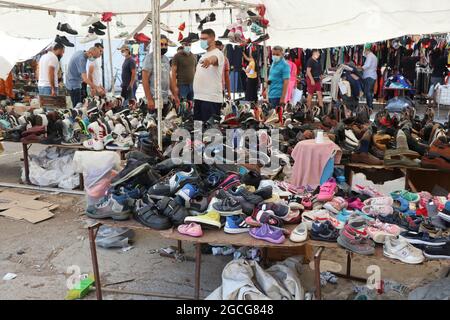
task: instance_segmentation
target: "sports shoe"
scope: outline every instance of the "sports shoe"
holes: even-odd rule
[[[330,201],[326,203],[323,207],[325,209],[326,209],[335,214],[337,214],[348,207],[348,204],[346,200],[341,197],[335,197]]]
[[[246,189],[242,187],[238,188],[236,189],[238,190],[233,191],[233,189],[228,190],[229,193],[233,196],[240,196],[242,197],[248,202],[255,205],[261,204],[264,200],[263,198],[250,192]]]
[[[197,178],[194,168],[193,170],[192,168],[190,172],[184,172],[182,171],[178,172],[171,177],[169,181],[170,188],[172,192],[175,192],[181,188],[185,183],[194,182],[198,180],[198,176]]]
[[[96,34],[92,33],[88,33],[86,36],[79,40],[79,42],[83,44],[87,43],[92,42],[98,39],[98,36]]]
[[[307,240],[308,232],[307,225],[304,223],[302,223],[296,227],[292,232],[290,236],[290,240],[293,242],[299,243],[303,242]]]
[[[161,200],[157,203],[157,207],[159,211],[163,215],[169,218],[175,227],[176,226],[182,225],[184,223],[185,219],[188,215],[188,210],[179,204],[173,199],[166,197]]]
[[[129,198],[127,195],[120,195],[112,194],[107,196],[98,204],[93,206],[89,206],[86,211],[86,215],[91,218],[96,219],[103,219],[110,218],[114,220],[121,221],[128,220],[130,217],[130,209],[128,204]]]
[[[100,20],[98,21],[91,24],[91,25],[96,28],[101,30],[105,30],[107,29],[106,25],[104,25]]]
[[[91,25],[95,23],[100,21],[101,19],[100,17],[95,15],[92,15],[86,19],[82,24],[83,27],[86,27]]]
[[[272,198],[273,194],[273,190],[272,186],[266,186],[268,187],[263,187],[257,190],[254,194],[264,199],[262,200],[267,200]]]
[[[142,200],[138,200],[135,205],[135,211],[134,216],[135,220],[144,225],[152,229],[157,230],[166,230],[171,228],[172,224],[169,218],[160,214],[156,205],[149,197],[144,197]]]
[[[364,200],[364,205],[367,206],[392,206],[393,204],[393,199],[390,197],[381,197],[377,198],[371,198],[365,201]]]
[[[180,225],[177,229],[179,233],[185,235],[193,237],[201,237],[203,236],[203,232],[201,226],[201,225],[195,223],[192,223],[188,224]]]
[[[318,210],[314,211],[308,211],[303,213],[302,216],[302,222],[305,222],[307,225],[309,231],[312,227],[312,223],[316,221],[323,222],[328,221],[337,229],[343,229],[345,224],[345,223],[340,221],[326,210]]]
[[[71,138],[66,141],[62,141],[61,143],[62,145],[71,146],[75,146],[82,145],[82,143],[78,138],[72,137],[74,138]]]
[[[99,36],[101,36],[105,35],[105,32],[97,28],[93,27],[89,27],[88,32],[90,34],[95,34]]]
[[[337,186],[336,181],[334,178],[332,178],[326,182],[321,186],[320,187],[320,191],[318,195],[317,196],[317,200],[323,202],[331,201],[333,199],[336,189]]]
[[[89,150],[93,150],[98,151],[104,150],[104,146],[102,141],[91,139],[89,140],[88,140],[83,143],[83,147]]]
[[[267,212],[262,210],[258,211],[255,210],[251,217],[247,217],[245,222],[254,227],[258,227],[264,224],[267,224],[274,227],[281,228],[282,228],[284,224],[282,220],[276,216],[273,212]]]
[[[135,40],[140,43],[148,43],[152,40],[149,37],[142,33],[138,33],[134,35],[134,40]]]
[[[428,233],[422,232],[417,233],[415,232],[407,231],[402,233],[401,232],[400,237],[408,242],[413,245],[423,245],[433,247],[439,246],[443,246],[448,242],[450,242],[450,239],[442,238],[435,238],[431,237]]]
[[[187,208],[191,207],[190,206],[191,200],[194,199],[200,195],[200,191],[196,185],[190,184],[188,183],[183,186],[176,194],[175,200],[179,203]]]
[[[394,211],[392,207],[393,206],[381,205],[374,205],[370,206],[366,206],[361,210],[364,214],[375,217],[380,216],[385,216],[392,215]]]
[[[130,150],[133,146],[134,144],[133,140],[131,136],[125,136],[119,135],[112,143],[106,144],[106,149],[109,150],[119,150],[126,151]]]
[[[314,223],[313,221],[311,228],[310,237],[312,240],[330,242],[336,242],[337,239],[339,235],[339,231],[328,221],[323,222],[315,221]]]
[[[66,47],[74,47],[75,45],[68,40],[66,36],[61,36],[57,35],[54,41],[55,42],[64,45]]]
[[[273,212],[273,214],[279,218],[284,220],[289,214],[290,212],[290,208],[289,206],[282,203],[266,203],[261,205],[259,205],[257,210],[260,211],[260,210],[268,212]]]
[[[373,241],[377,243],[382,244],[385,242],[385,238],[388,237],[396,237],[400,235],[401,229],[396,225],[384,223],[378,220],[370,222],[368,222],[367,232],[370,237]]]
[[[240,215],[243,213],[242,210],[240,203],[231,197],[227,197],[226,199],[220,200],[212,205],[213,209],[220,213],[220,215],[226,217],[236,215]]]
[[[442,246],[427,246],[424,251],[424,254],[426,258],[431,259],[450,259],[450,242]]]
[[[226,222],[224,230],[225,233],[232,234],[239,234],[249,232],[251,226],[246,223],[244,218],[241,216],[230,216],[226,218]]]
[[[370,255],[374,254],[375,250],[375,246],[374,242],[366,237],[362,236],[355,228],[349,227],[349,225],[345,225],[347,226],[341,231],[339,236],[337,239],[338,244],[347,249],[355,253],[365,255]]]
[[[278,229],[272,228],[274,227],[267,225],[269,224],[263,224],[261,227],[257,228],[252,228],[249,233],[252,237],[256,239],[265,241],[276,244],[281,244],[285,241],[285,237],[282,231]]]
[[[65,32],[72,35],[78,35],[78,32],[71,27],[68,23],[58,23],[57,30]]]
[[[171,196],[173,194],[169,185],[167,184],[162,183],[158,183],[149,188],[147,192],[150,198],[158,200],[162,200],[163,198]]]
[[[222,226],[220,219],[220,215],[217,211],[213,210],[210,210],[207,214],[198,216],[189,216],[185,218],[185,223],[196,223],[208,228],[209,226],[209,228],[214,227],[212,228],[220,229]]]
[[[397,239],[393,237],[387,237],[385,241],[383,252],[384,256],[393,259],[399,260],[405,263],[410,264],[419,264],[423,262],[425,258],[424,257],[422,251],[416,248],[410,244],[406,240],[401,238]]]
[[[169,120],[170,121],[175,119],[179,116],[178,115],[175,108],[174,109],[173,107],[167,115],[165,119],[165,120]]]

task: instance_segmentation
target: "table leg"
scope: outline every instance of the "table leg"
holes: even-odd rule
[[[264,247],[266,248],[262,248],[262,263],[264,267],[268,267],[268,248]]]
[[[319,247],[314,256],[314,262],[315,282],[315,287],[316,285],[315,292],[315,297],[318,301],[322,299],[321,292],[320,272],[320,266],[321,256],[324,250],[324,247]]]
[[[351,277],[351,263],[352,261],[351,256],[351,252],[347,251],[347,260],[346,273],[347,277]]]
[[[179,254],[183,254],[184,252],[182,246],[182,242],[183,241],[179,240],[177,242],[177,249]]]
[[[102,224],[98,223],[96,224],[88,227],[89,237],[91,256],[93,268],[94,273],[95,281],[96,294],[97,300],[102,300],[102,292],[101,285],[99,268],[96,247],[95,240],[97,236],[97,233]]]
[[[28,145],[24,143],[22,144],[23,148],[23,159],[24,163],[25,179],[27,184],[31,184],[31,182],[29,176],[30,172],[29,171],[29,162]]]
[[[195,245],[196,249],[195,268],[195,297],[194,295],[195,300],[199,300],[200,298],[200,286],[201,266],[201,245],[202,244],[198,243]]]
[[[79,187],[81,191],[84,191],[84,178],[83,173],[81,173],[79,174],[80,180],[80,187]]]

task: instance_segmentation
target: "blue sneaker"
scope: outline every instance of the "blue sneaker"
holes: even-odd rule
[[[190,184],[185,184],[176,194],[176,200],[179,204],[184,206],[189,209],[190,201],[193,199],[197,198],[200,194],[200,192],[197,186]]]
[[[193,170],[192,168],[190,172],[178,172],[170,178],[169,183],[171,192],[174,192],[178,190],[182,187],[183,183],[191,182],[197,180],[197,179],[194,168]]]
[[[130,198],[126,194],[120,195],[115,194],[111,194],[103,199],[99,204],[92,206],[88,207],[86,211],[86,215],[91,218],[96,219],[105,219],[109,218],[120,221],[129,220],[131,211],[129,205]]]
[[[241,216],[227,216],[226,221],[225,227],[224,229],[225,233],[232,234],[240,234],[249,232],[251,226],[246,223],[244,218]]]

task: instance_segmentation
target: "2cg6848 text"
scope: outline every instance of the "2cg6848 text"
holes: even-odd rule
[[[220,308],[214,307],[204,306],[194,307],[186,305],[181,306],[177,308],[176,315],[193,315],[202,316],[206,318],[213,315],[217,316],[218,315],[225,316],[230,315],[250,315],[254,316],[263,315],[274,315],[274,305],[235,305],[231,304],[229,305],[220,305]]]

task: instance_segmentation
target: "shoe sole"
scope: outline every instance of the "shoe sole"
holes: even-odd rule
[[[229,228],[225,227],[224,230],[225,233],[230,234],[241,234],[248,233],[250,230],[250,228],[239,228],[237,229],[233,228]]]
[[[210,221],[206,221],[202,219],[199,219],[199,217],[186,217],[184,223],[193,222],[200,224],[200,225],[204,225],[214,227],[218,229],[221,229],[222,225],[220,222]]]
[[[242,210],[229,211],[225,212],[226,211],[220,211],[214,208],[222,217],[227,217],[241,215],[243,214]]]
[[[105,214],[99,215],[88,212],[84,213],[90,218],[95,219],[108,219],[108,218],[112,219],[116,221],[125,221],[129,220],[131,216],[131,212],[129,211],[127,211],[120,214]]]
[[[285,238],[283,238],[280,240],[276,241],[271,238],[261,237],[257,236],[253,234],[250,234],[252,237],[256,239],[265,241],[276,244],[282,244],[285,240]]]
[[[126,176],[110,185],[114,187],[117,186],[121,184],[143,172],[150,170],[151,166],[148,164],[144,164],[146,165],[141,165],[141,166],[128,173]]]
[[[446,242],[436,243],[432,243],[417,239],[411,239],[400,236],[400,237],[398,238],[403,239],[410,243],[410,244],[432,246],[436,246],[438,247],[443,246],[447,243]]]
[[[450,216],[440,213],[438,213],[438,216],[442,219],[449,223],[450,223]]]
[[[327,239],[315,236],[315,235],[311,233],[310,236],[311,240],[318,241],[326,242],[331,243],[336,243],[337,241],[337,239]]]
[[[402,262],[406,264],[411,264],[415,265],[423,263],[423,260],[419,262],[420,261],[414,262],[406,261],[403,259],[394,255],[388,253],[383,250],[383,255],[388,258],[401,261]]]
[[[346,249],[351,251],[357,254],[364,255],[372,255],[375,253],[375,249],[373,247],[373,250],[365,252],[356,250],[349,245],[339,237],[338,236],[337,243]]]
[[[424,252],[424,256],[428,259],[435,259],[450,260],[450,256],[436,255],[431,255]]]
[[[106,149],[109,150],[114,150],[127,151],[131,149],[131,147],[116,147],[106,146]]]

